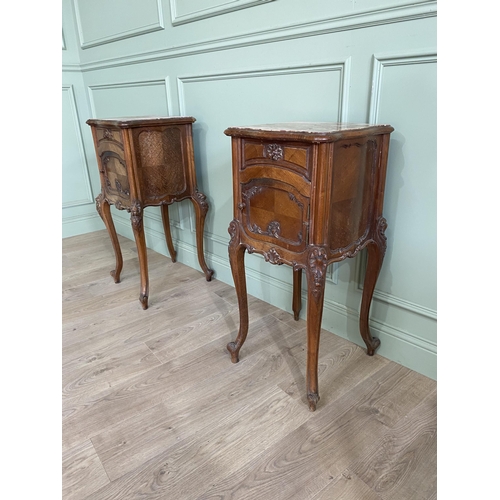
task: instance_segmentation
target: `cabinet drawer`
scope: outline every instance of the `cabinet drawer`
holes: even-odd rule
[[[252,179],[253,180],[240,185],[241,197],[239,207],[241,211],[244,230],[249,237],[262,241],[273,243],[293,251],[302,251],[306,248],[308,240],[309,217],[309,199],[301,194],[294,186],[278,180],[268,178]]]
[[[242,170],[250,166],[255,165],[264,164],[278,168],[282,168],[294,171],[310,180],[311,150],[311,146],[298,143],[270,142],[251,140],[245,140],[243,144],[243,155]]]

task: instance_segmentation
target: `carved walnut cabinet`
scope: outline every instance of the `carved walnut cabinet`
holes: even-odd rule
[[[308,346],[306,375],[307,397],[310,410],[315,411],[319,399],[318,382],[318,356],[326,273],[328,264],[354,256],[363,248],[367,247],[368,259],[360,311],[360,333],[367,347],[367,355],[373,355],[381,341],[371,336],[368,321],[370,305],[386,248],[385,232],[387,224],[382,214],[390,133],[394,130],[388,125],[329,123],[280,123],[253,127],[230,127],[225,132],[232,140],[234,217],[229,226],[229,257],[239,305],[240,327],[236,340],[227,345],[233,362],[237,362],[248,331],[248,308],[244,262],[244,251],[260,253],[272,264],[293,266],[293,316],[298,319],[301,306],[301,291],[302,271],[305,270],[307,282],[307,342]]]
[[[87,124],[91,126],[101,181],[101,192],[96,199],[97,210],[104,222],[112,241],[116,260],[116,268],[110,272],[117,284],[120,280],[120,275],[123,263],[122,256],[110,209],[111,203],[119,210],[127,210],[131,215],[131,222],[138,251],[141,279],[140,301],[144,310],[148,308],[149,285],[145,239],[143,224],[143,209],[149,206],[160,206],[167,245],[172,261],[176,262],[176,255],[171,236],[168,213],[168,204],[190,198],[193,203],[196,216],[196,237],[198,260],[208,282],[214,273],[206,264],[203,252],[203,230],[208,207],[205,195],[197,190],[192,137],[192,125],[194,117],[176,117],[142,117],[111,119],[88,119]]]

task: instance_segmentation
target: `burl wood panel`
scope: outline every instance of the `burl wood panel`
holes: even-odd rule
[[[182,133],[180,127],[159,127],[147,129],[133,129],[134,146],[139,153],[137,157],[138,168],[137,169],[138,177],[142,190],[143,198],[146,203],[158,203],[167,195],[180,195],[185,191],[187,186],[185,169],[179,167],[185,164],[183,148]]]

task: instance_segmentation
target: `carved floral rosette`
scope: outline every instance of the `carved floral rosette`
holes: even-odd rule
[[[269,158],[274,161],[282,160],[284,157],[283,149],[281,145],[275,144],[267,144],[264,148],[264,157]]]

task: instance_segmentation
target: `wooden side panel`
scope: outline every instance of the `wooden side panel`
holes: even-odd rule
[[[329,244],[332,252],[345,248],[362,239],[370,223],[372,208],[370,193],[373,189],[377,154],[377,139],[373,137],[360,140],[340,141],[335,144],[333,163],[333,172],[330,213],[329,236]]]
[[[185,156],[182,145],[182,128],[176,127],[142,127],[138,129],[132,129],[133,141],[137,162],[137,175],[142,197],[145,205],[158,203],[168,192],[169,196],[183,193],[187,187],[186,176],[184,168]]]
[[[124,151],[122,132],[120,129],[102,128],[96,128],[97,152],[99,160],[99,169],[101,176],[104,195],[109,202],[118,206],[123,205],[128,206],[130,201],[130,184],[127,172],[127,168]]]

